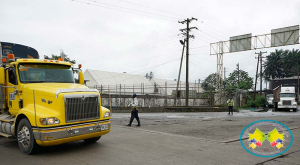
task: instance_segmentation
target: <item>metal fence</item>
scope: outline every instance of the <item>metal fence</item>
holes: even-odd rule
[[[102,106],[125,107],[132,102],[132,95],[133,93],[137,94],[137,99],[138,97],[140,107],[159,107],[180,106],[184,106],[185,104],[186,88],[185,84],[180,84],[178,88],[178,92],[176,95],[176,84],[169,84],[168,85],[166,81],[164,84],[145,85],[143,82],[139,85],[134,84],[132,85],[125,84],[107,85],[102,85],[90,87],[90,88],[94,88],[98,90],[101,95],[102,101]],[[189,106],[209,106],[212,102],[213,94],[202,92],[201,83],[191,83],[189,86]],[[174,102],[176,97],[176,104]]]

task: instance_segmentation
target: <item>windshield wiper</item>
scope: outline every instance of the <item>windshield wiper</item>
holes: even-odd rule
[[[65,81],[60,81],[57,83],[73,83],[75,82]]]
[[[47,81],[45,81],[22,81],[25,83],[43,83]]]

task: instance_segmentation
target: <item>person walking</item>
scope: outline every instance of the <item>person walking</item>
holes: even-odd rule
[[[228,112],[229,116],[231,111],[232,115],[233,115],[233,110],[234,102],[232,96],[229,97],[231,98],[227,100],[227,104],[229,109],[229,114]]]
[[[138,123],[139,124],[135,126],[141,126],[138,114],[137,106],[138,108],[138,102],[137,95],[135,94],[133,94],[133,103],[132,103],[127,106],[131,106],[133,109],[131,112],[131,116],[129,124],[125,126],[131,126],[131,125],[133,121],[135,117],[136,119]]]

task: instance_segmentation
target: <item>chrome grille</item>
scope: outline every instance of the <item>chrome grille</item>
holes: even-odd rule
[[[282,106],[283,105],[291,105],[291,100],[283,100]]]
[[[66,122],[71,122],[84,120],[100,118],[99,103],[98,95],[88,96],[90,95],[81,95],[77,97],[71,96],[65,96],[65,108],[66,118]]]

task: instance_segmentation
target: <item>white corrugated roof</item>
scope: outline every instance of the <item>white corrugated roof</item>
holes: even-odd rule
[[[146,85],[151,85],[151,83],[144,77],[140,75],[135,75],[124,73],[120,73],[103,71],[87,69],[84,73],[85,79],[89,81],[87,85],[109,85],[124,84],[129,85],[133,85],[140,86],[142,82],[143,83]]]
[[[88,87],[93,88],[96,86],[99,87],[102,85],[105,86],[110,86],[114,89],[117,84],[119,87],[120,83],[123,89],[124,85],[126,87],[130,87],[134,86],[138,88],[140,88],[142,83],[145,87],[144,92],[147,93],[154,93],[154,83],[158,89],[158,93],[165,94],[166,94],[165,88],[165,84],[166,82],[168,87],[167,92],[167,94],[170,95],[174,89],[175,91],[177,82],[178,81],[170,80],[153,78],[150,80],[145,77],[140,75],[136,75],[125,73],[120,73],[104,71],[94,70],[88,69],[84,72],[84,76],[85,80],[90,80],[86,82]],[[202,87],[198,88],[199,84],[197,83],[190,83],[190,87],[195,87],[197,88],[193,88],[198,91],[202,91]],[[185,87],[185,83],[186,82],[182,81],[180,83],[182,88],[180,89],[184,90],[183,88]],[[134,91],[133,89],[126,89],[124,92],[129,92],[129,93]],[[135,91],[140,92],[142,90],[140,89],[135,89]]]

